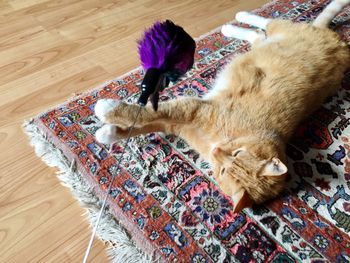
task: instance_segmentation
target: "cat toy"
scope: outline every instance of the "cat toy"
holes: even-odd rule
[[[141,84],[141,94],[137,104],[145,106],[149,98],[155,111],[158,109],[159,92],[169,85],[170,81],[175,82],[193,66],[194,60],[194,54],[196,46],[194,39],[184,31],[182,27],[176,25],[168,19],[164,22],[156,22],[149,30],[145,32],[143,37],[139,42],[138,50],[142,66],[146,70],[144,78]]]
[[[117,163],[118,170],[126,148],[130,140],[131,134],[142,108],[146,106],[149,99],[154,110],[158,111],[159,93],[163,91],[170,83],[176,81],[192,67],[194,62],[194,56],[196,45],[194,40],[190,35],[185,32],[183,28],[175,24],[169,20],[162,22],[157,22],[145,32],[142,38],[138,43],[138,50],[141,63],[146,72],[140,87],[141,93],[137,103],[140,105],[133,124],[130,128],[121,156]],[[93,243],[94,238],[107,201],[107,198],[111,190],[115,177],[113,176],[106,193],[96,222],[82,263],[86,263]]]

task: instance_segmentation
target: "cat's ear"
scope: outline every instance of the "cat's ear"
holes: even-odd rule
[[[230,184],[224,184],[225,186],[230,188],[230,195],[232,199],[234,208],[233,207],[233,212],[236,213],[240,212],[243,208],[250,207],[253,203],[247,192],[241,185],[241,184],[236,181],[232,180],[231,182],[227,182]]]
[[[221,190],[227,195],[230,196],[233,202],[233,211],[236,213],[240,212],[243,208],[251,206],[253,203],[249,197],[249,196],[246,191],[236,179],[232,176],[228,174],[224,174],[223,176],[220,176],[216,178],[217,181],[220,186]]]
[[[288,169],[284,163],[280,160],[277,158],[273,158],[272,160],[265,164],[265,165],[262,171],[261,175],[266,176],[278,176],[283,175],[287,173]]]
[[[241,188],[236,191],[231,197],[233,201],[234,207],[233,211],[234,213],[238,213],[244,208],[249,207],[253,205],[253,202],[245,189],[241,187]]]

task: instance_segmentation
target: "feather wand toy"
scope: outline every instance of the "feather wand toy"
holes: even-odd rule
[[[195,41],[190,35],[186,33],[182,27],[176,25],[168,19],[164,22],[156,22],[150,29],[145,32],[143,37],[139,42],[139,47],[138,49],[141,62],[142,65],[146,71],[141,87],[141,94],[138,103],[142,106],[146,105],[149,97],[155,112],[158,108],[159,92],[169,85],[170,81],[174,82],[181,76],[187,72],[193,65],[194,61],[194,56],[196,45]]]
[[[141,86],[141,93],[138,100],[139,108],[132,126],[129,129],[129,133],[125,142],[122,154],[117,163],[118,170],[126,148],[130,140],[131,134],[141,110],[147,103],[149,98],[153,108],[157,112],[159,99],[159,92],[163,91],[170,83],[176,81],[192,67],[194,62],[194,56],[196,45],[194,40],[190,35],[186,33],[182,27],[176,25],[168,19],[164,22],[157,22],[149,29],[144,33],[143,37],[138,43],[138,50],[142,66],[145,68],[145,74]],[[90,238],[83,261],[83,263],[86,263],[91,250],[94,238],[105,207],[116,175],[113,175],[110,182],[107,190]]]

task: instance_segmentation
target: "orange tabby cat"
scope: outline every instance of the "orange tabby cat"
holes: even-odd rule
[[[326,28],[331,20],[350,0],[335,0],[325,9],[312,25],[287,21],[266,19],[242,11],[235,16],[237,20],[266,30],[266,34],[229,25],[223,26],[222,31],[225,35],[250,41],[252,45],[251,51],[234,58],[219,75],[214,88],[204,99],[194,98],[182,98],[161,103],[157,112],[148,106],[142,109],[136,123],[136,127],[132,132],[132,136],[144,133],[161,131],[167,133],[172,133],[182,137],[205,158],[213,165],[215,178],[223,191],[233,199],[236,212],[253,203],[260,203],[275,197],[283,191],[287,169],[286,165],[285,146],[300,121],[319,107],[325,99],[336,92],[350,61],[350,54],[347,45],[341,41],[337,34]],[[95,107],[96,114],[103,122],[108,123],[96,132],[97,141],[107,144],[126,137],[128,129],[135,119],[139,106],[128,104],[124,102],[107,99],[98,101]]]

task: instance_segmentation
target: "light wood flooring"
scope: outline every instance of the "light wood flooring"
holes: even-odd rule
[[[139,65],[136,49],[136,42],[143,30],[157,19],[171,19],[185,28],[192,36],[197,37],[233,19],[234,14],[240,10],[250,10],[265,4],[266,0],[210,0],[204,1],[192,0],[25,0],[0,0],[0,262],[81,262],[90,236],[90,228],[82,216],[84,211],[72,196],[67,188],[61,186],[54,173],[55,169],[47,167],[35,154],[21,128],[22,121],[62,102],[76,93],[84,91],[135,68]],[[103,242],[95,241],[89,262],[107,262]]]

